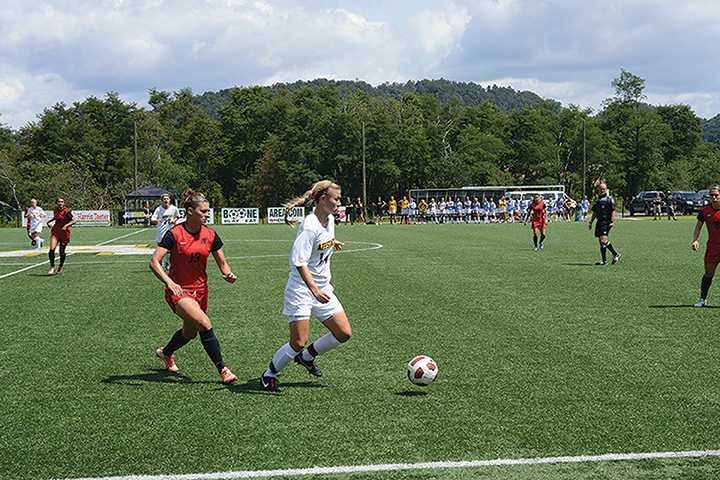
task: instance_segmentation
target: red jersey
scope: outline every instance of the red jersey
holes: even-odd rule
[[[720,250],[720,210],[715,210],[710,204],[703,207],[698,214],[697,219],[701,222],[706,223],[708,234],[707,249],[716,251]]]
[[[530,208],[532,212],[532,223],[540,225],[545,223],[545,205],[543,200],[540,200],[537,204],[533,203],[531,204]]]
[[[61,209],[57,207],[53,209],[53,218],[54,222],[51,230],[59,231],[68,223],[74,219],[71,212],[66,206]]]
[[[207,288],[207,281],[206,265],[209,254],[222,248],[223,243],[215,231],[203,225],[194,234],[189,231],[185,222],[181,222],[168,231],[158,245],[170,251],[170,270],[169,275],[171,279],[182,287],[190,289]]]

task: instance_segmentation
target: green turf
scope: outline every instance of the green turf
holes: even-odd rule
[[[0,347],[0,478],[44,478],[131,474],[184,473],[342,465],[703,449],[720,448],[720,383],[718,379],[720,310],[689,308],[698,296],[703,254],[689,251],[693,222],[623,221],[612,233],[612,241],[625,255],[619,266],[594,267],[599,254],[596,241],[583,224],[550,224],[546,251],[532,252],[529,228],[516,225],[341,226],[336,234],[351,250],[379,242],[383,249],[337,255],[333,259],[334,284],[354,326],[352,341],[318,360],[326,376],[317,381],[292,364],[280,379],[284,392],[276,397],[260,391],[256,379],[278,346],[287,340],[286,321],[280,312],[287,273],[287,254],[295,233],[283,226],[217,226],[239,282],[229,286],[211,267],[210,313],[228,365],[242,378],[238,385],[223,388],[198,341],[176,354],[183,377],[164,375],[152,354],[180,325],[162,299],[162,287],[149,271],[146,258],[80,254],[69,257],[65,275],[46,278],[44,265],[2,280],[5,340]],[[344,478],[714,478],[720,471],[718,460],[683,460],[356,475]],[[441,365],[437,383],[424,390],[410,385],[404,377],[405,361],[420,353],[431,355]],[[122,229],[73,229],[73,244],[96,244],[130,232]],[[26,247],[22,229],[0,230],[0,251]],[[30,265],[46,258],[0,259],[0,275],[18,269],[5,263]],[[114,244],[153,242],[154,232],[149,229]],[[313,323],[313,336],[324,332],[321,324]]]

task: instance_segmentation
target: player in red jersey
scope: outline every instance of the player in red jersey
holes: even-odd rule
[[[707,225],[708,237],[704,259],[705,271],[701,281],[701,291],[700,298],[695,305],[697,307],[702,307],[706,306],[706,300],[714,275],[717,266],[720,262],[720,186],[714,185],[709,189],[710,203],[702,208],[697,217],[697,222],[694,231],[691,247],[696,252],[699,248],[699,240],[703,224]]]
[[[534,250],[536,251],[544,249],[544,242],[546,237],[547,217],[547,213],[546,206],[542,197],[538,194],[535,194],[532,202],[526,214],[525,225],[529,217],[533,217],[531,222],[533,233]],[[538,241],[538,232],[540,233],[539,243]]]
[[[64,265],[66,257],[66,248],[70,241],[70,226],[76,223],[71,211],[65,206],[65,201],[63,197],[58,197],[56,201],[56,207],[53,211],[53,218],[47,222],[47,226],[51,229],[51,234],[50,245],[48,254],[49,258],[50,268],[47,275],[52,275],[64,272]],[[55,270],[55,249],[59,243],[60,247],[59,251],[60,257],[59,267]]]
[[[183,320],[183,327],[176,331],[166,346],[156,350],[156,355],[163,360],[168,371],[179,372],[173,356],[175,352],[199,334],[203,347],[218,371],[224,384],[229,384],[238,379],[224,364],[219,344],[207,313],[208,307],[208,289],[206,267],[208,257],[211,253],[225,280],[230,283],[235,283],[236,279],[225,259],[222,249],[223,243],[215,231],[204,225],[209,213],[209,203],[203,195],[188,189],[183,195],[183,205],[186,210],[186,220],[170,229],[159,243],[151,260],[150,267],[154,273],[165,285],[165,299],[175,314]],[[162,257],[170,252],[170,270],[166,273],[161,265]]]

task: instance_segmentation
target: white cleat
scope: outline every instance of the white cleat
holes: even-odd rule
[[[694,308],[695,307],[701,308],[706,306],[706,302],[705,300],[701,298],[694,304]]]

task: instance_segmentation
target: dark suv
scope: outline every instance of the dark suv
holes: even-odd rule
[[[639,192],[631,201],[629,205],[629,212],[631,216],[637,213],[643,213],[647,215],[653,214],[653,205],[659,195],[663,203],[665,202],[665,193],[660,191],[646,191],[642,192]]]
[[[676,191],[669,194],[667,200],[672,201],[675,208],[676,213],[687,215],[700,211],[706,203],[701,193],[686,191]]]

